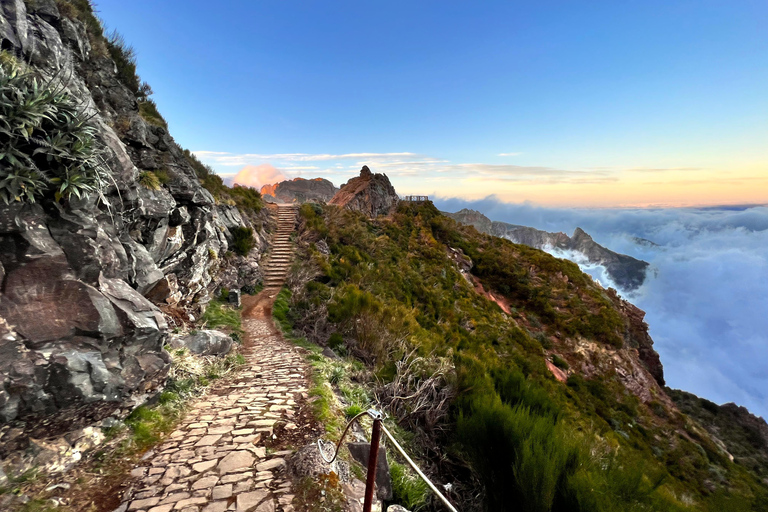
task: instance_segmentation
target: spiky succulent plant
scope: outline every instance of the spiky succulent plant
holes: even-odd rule
[[[57,201],[101,192],[105,175],[100,146],[95,138],[96,130],[85,111],[66,91],[59,78],[44,80],[6,56],[0,60],[0,198],[7,204],[17,201],[32,203],[44,196]]]

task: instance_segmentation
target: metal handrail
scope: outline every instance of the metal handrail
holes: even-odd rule
[[[369,459],[364,508],[364,512],[370,512],[372,503],[373,489],[376,471],[381,430],[388,437],[398,451],[419,476],[441,500],[451,512],[458,512],[457,510],[420,469],[383,424],[383,414],[375,409],[370,409],[357,415],[348,422],[336,446],[335,453],[331,459],[326,458],[320,438],[317,442],[320,454],[324,461],[329,464],[333,462],[338,455],[343,440],[352,424],[364,415],[370,416],[374,422]]]

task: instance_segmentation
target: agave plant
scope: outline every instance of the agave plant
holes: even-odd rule
[[[16,201],[33,203],[40,197],[52,197],[57,201],[74,197],[80,198],[102,190],[106,173],[101,157],[102,149],[95,139],[96,131],[85,112],[66,91],[58,78],[44,80],[4,58],[0,63],[0,198],[7,204]]]

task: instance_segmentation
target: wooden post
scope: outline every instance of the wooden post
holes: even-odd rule
[[[368,466],[364,504],[363,508],[363,512],[371,512],[372,507],[378,458],[379,448],[381,433],[381,417],[374,418]]]

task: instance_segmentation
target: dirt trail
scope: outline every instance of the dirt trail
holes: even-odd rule
[[[280,205],[278,209],[279,222],[271,256],[265,271],[265,289],[255,297],[244,297],[243,327],[246,332],[242,352],[246,359],[245,368],[213,387],[208,394],[191,403],[186,416],[166,441],[144,456],[141,466],[131,471],[136,483],[116,512],[222,512],[227,511],[292,512],[293,490],[285,472],[285,457],[290,454],[289,450],[268,451],[266,447],[275,445],[273,434],[277,428],[282,436],[300,432],[299,403],[307,398],[308,368],[300,350],[286,341],[274,325],[271,316],[272,304],[284,281],[293,256],[290,234],[295,227],[295,207]]]

